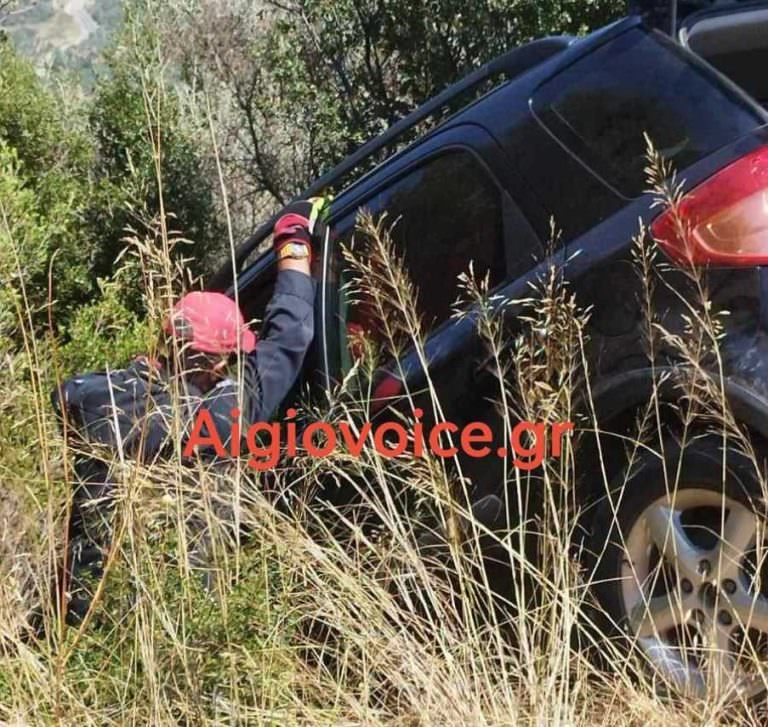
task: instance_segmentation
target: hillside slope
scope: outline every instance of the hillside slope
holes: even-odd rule
[[[15,46],[24,54],[34,61],[40,71],[54,70],[70,70],[79,75],[86,85],[91,81],[101,52],[106,45],[110,36],[119,26],[122,13],[122,0],[21,0],[14,4],[2,23],[2,27],[8,32]]]

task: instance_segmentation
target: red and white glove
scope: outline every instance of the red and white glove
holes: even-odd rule
[[[326,235],[327,229],[326,221],[330,210],[330,197],[316,197],[291,203],[282,212],[273,229],[273,248],[280,258],[281,250],[291,244],[298,244],[306,246],[311,258],[312,251],[318,249]]]

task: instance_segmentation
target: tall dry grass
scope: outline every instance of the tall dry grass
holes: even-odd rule
[[[301,457],[259,478],[241,463],[187,465],[180,458],[147,468],[118,453],[110,457],[115,482],[114,535],[91,611],[80,626],[66,626],[57,575],[65,544],[73,481],[70,449],[49,412],[47,390],[62,375],[55,339],[41,341],[33,329],[21,288],[14,313],[24,347],[6,352],[2,388],[7,427],[0,435],[5,537],[0,609],[0,718],[10,723],[63,723],[480,724],[636,725],[761,723],[739,704],[664,697],[636,654],[616,643],[592,595],[589,559],[580,548],[586,503],[580,497],[580,447],[599,433],[595,468],[606,496],[614,494],[602,453],[606,447],[622,447],[630,464],[638,452],[661,447],[671,415],[656,388],[630,436],[603,431],[590,401],[589,321],[559,270],[550,267],[525,302],[489,298],[486,281],[466,277],[463,314],[472,316],[497,381],[496,409],[507,435],[518,419],[576,422],[580,431],[561,457],[531,474],[506,466],[498,489],[503,498],[504,527],[492,528],[471,511],[471,487],[456,460],[384,458],[369,446],[358,459],[342,451],[322,460]],[[727,405],[718,353],[723,328],[708,306],[708,293],[698,270],[687,271],[700,294],[679,331],[661,325],[653,308],[653,287],[662,281],[652,243],[642,231],[636,244],[636,263],[646,297],[645,334],[651,363],[661,345],[675,349],[683,361],[677,417],[683,434],[698,432],[702,421],[760,462]],[[355,247],[345,255],[354,277],[347,294],[371,300],[384,325],[387,349],[415,348],[425,368],[424,326],[415,313],[417,292],[394,252],[387,221],[362,216]],[[172,261],[173,225],[165,215],[132,241],[133,263],[142,270],[146,311],[156,327],[189,281]],[[306,414],[356,428],[371,409],[365,382],[376,364],[376,350],[369,346],[361,362],[321,403],[306,403]],[[650,174],[657,197],[675,206],[679,192],[661,158],[649,151]],[[411,417],[414,397],[425,393],[438,421],[444,416],[438,388],[427,373],[425,392],[409,392],[402,416]],[[317,492],[342,485],[354,494],[355,507],[335,505]],[[0,212],[0,237],[7,251],[17,250],[13,230]],[[522,331],[511,338],[502,313],[514,305]],[[30,610],[38,610],[43,628],[35,635],[29,625]],[[13,433],[13,419],[23,413],[22,436]],[[180,442],[185,422],[175,421],[175,441]],[[10,254],[11,263],[23,272],[23,261]]]

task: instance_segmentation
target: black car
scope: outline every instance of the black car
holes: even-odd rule
[[[351,179],[332,204],[334,239],[323,252],[314,355],[307,366],[307,381],[320,389],[332,387],[351,366],[347,337],[365,311],[346,302],[339,241],[350,239],[360,207],[401,219],[392,235],[419,290],[423,316],[434,323],[426,345],[430,374],[441,395],[445,418],[458,424],[495,417],[486,395],[495,387],[471,317],[451,317],[460,275],[473,260],[476,274],[488,274],[493,292],[510,301],[528,296],[531,286],[553,262],[565,272],[582,307],[591,307],[589,361],[595,413],[601,432],[628,434],[655,391],[673,405],[682,397],[674,374],[684,363],[668,353],[650,365],[644,342],[640,282],[631,256],[639,219],[651,226],[669,268],[668,285],[657,287],[655,310],[670,327],[681,321],[693,291],[689,276],[675,270],[688,243],[704,276],[714,310],[729,310],[721,345],[724,388],[737,425],[750,434],[759,454],[768,434],[768,115],[760,103],[768,100],[768,3],[690,3],[675,5],[655,2],[645,18],[634,15],[582,38],[545,38],[511,51],[439,95],[314,184],[306,195]],[[628,473],[624,447],[603,436],[601,474],[582,486],[592,549],[603,553],[597,564],[597,596],[618,625],[670,679],[699,694],[707,690],[703,662],[685,647],[690,628],[707,629],[726,653],[728,669],[742,693],[752,696],[765,692],[762,680],[743,673],[734,649],[768,651],[768,586],[758,589],[756,545],[764,497],[757,471],[737,450],[728,451],[725,489],[719,439],[701,435],[681,451],[676,423],[661,411],[665,457],[641,453]],[[680,207],[690,225],[690,239],[682,240],[665,210],[651,206],[645,184],[645,132],[678,172],[686,193]],[[247,317],[261,317],[276,274],[272,252],[250,259],[271,229],[271,220],[237,251],[238,295]],[[423,121],[489,79],[498,79],[493,88],[408,146],[355,179],[356,170]],[[425,375],[413,351],[376,377],[377,393],[392,407],[402,390],[418,391]],[[470,462],[476,499],[500,487],[497,462]],[[661,588],[646,583],[660,561],[672,575]],[[556,249],[546,252],[552,218],[561,232]],[[670,494],[665,473],[681,465],[676,490]],[[229,265],[216,276],[215,286],[225,289],[233,274]],[[505,315],[511,336],[520,328],[512,306]],[[606,497],[605,479],[623,492],[619,502]]]

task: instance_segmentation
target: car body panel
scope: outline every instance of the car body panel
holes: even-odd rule
[[[520,229],[527,246],[546,246],[552,217],[562,230],[561,245],[526,271],[514,273],[496,292],[499,300],[518,300],[530,296],[531,286],[552,264],[564,271],[581,305],[592,310],[589,330],[588,367],[596,382],[624,381],[627,372],[649,370],[640,305],[643,291],[632,262],[633,239],[641,222],[647,225],[658,213],[648,195],[628,196],[613,189],[579,154],[561,141],[544,122],[536,94],[581,60],[629,32],[648,32],[639,17],[620,21],[571,44],[555,56],[496,87],[344,190],[333,203],[331,226],[347,224],[353,213],[381,190],[429,158],[458,148],[471,149],[496,180],[512,213],[504,227]],[[708,270],[705,275],[715,309],[736,311],[725,319],[724,375],[739,386],[754,389],[756,400],[768,399],[765,332],[768,321],[768,283],[763,269],[749,268],[737,270]],[[438,326],[427,339],[424,350],[436,391],[446,395],[443,415],[457,423],[477,416],[478,404],[493,393],[494,378],[484,366],[486,355],[478,340],[471,310],[467,315]],[[754,128],[728,141],[680,171],[684,189],[689,190],[733,160],[768,142],[768,116],[747,95],[691,54],[687,61],[755,111]],[[318,334],[307,368],[306,381],[327,392],[343,374],[331,351],[340,344],[331,333],[340,326],[334,303],[340,282],[330,274],[329,262],[336,251],[330,246],[323,250],[323,267],[316,319]],[[684,274],[667,265],[654,300],[660,323],[678,330],[690,283]],[[274,257],[269,252],[243,271],[239,279],[240,296],[247,303],[257,295],[264,302],[274,275]],[[396,377],[408,391],[423,391],[426,383],[421,352],[412,349],[378,373]],[[506,305],[503,310],[510,339],[519,329],[520,305]],[[514,257],[515,241],[505,232],[507,251]],[[666,364],[674,363],[674,352],[666,352]],[[377,416],[390,416],[385,407]],[[514,259],[507,263],[511,274]],[[617,391],[607,384],[604,391]]]

